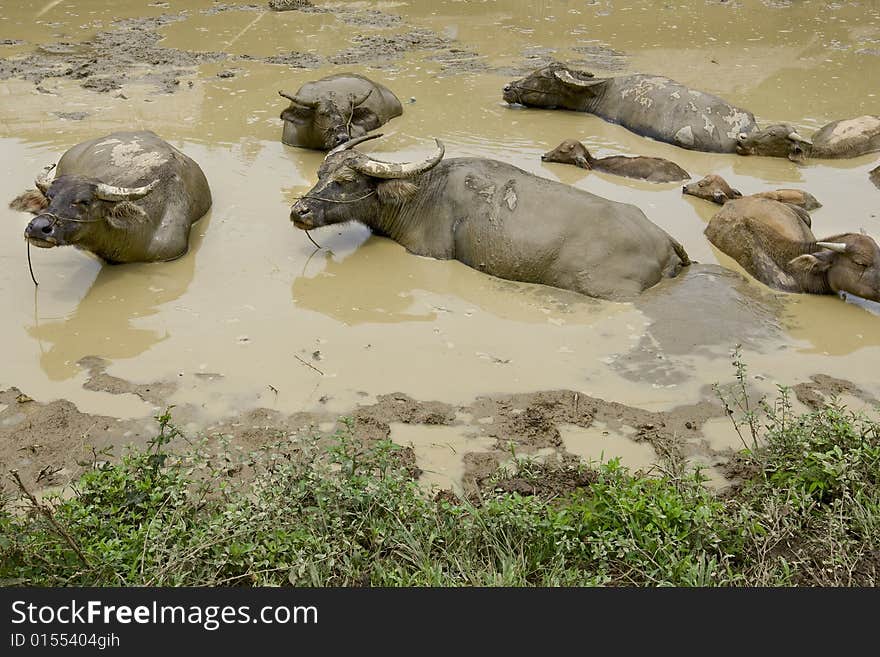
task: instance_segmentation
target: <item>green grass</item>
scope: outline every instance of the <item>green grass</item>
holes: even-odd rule
[[[80,477],[75,497],[13,504],[14,486],[6,486],[6,500],[0,512],[0,583],[28,585],[102,585],[529,586],[592,585],[683,586],[877,585],[880,575],[880,423],[835,405],[795,417],[784,388],[774,404],[749,405],[741,398],[730,403],[731,418],[753,434],[739,457],[752,475],[732,493],[720,497],[704,487],[699,473],[669,466],[660,477],[635,477],[615,461],[594,465],[586,484],[560,495],[522,495],[491,486],[470,502],[450,496],[432,498],[413,482],[390,440],[364,447],[348,429],[338,432],[331,447],[315,439],[293,439],[237,459],[231,450],[207,451],[207,443],[184,454],[168,453],[168,442],[179,434],[167,413],[157,418],[160,431],[148,449],[131,452],[115,464],[101,464]],[[560,473],[523,461],[515,476],[537,481]],[[497,483],[512,475],[499,471]]]

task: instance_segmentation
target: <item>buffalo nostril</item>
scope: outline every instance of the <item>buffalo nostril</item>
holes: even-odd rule
[[[682,192],[687,192],[687,186],[683,186],[682,188]]]
[[[546,161],[547,159],[547,155],[545,154],[546,155],[541,155],[541,159],[542,161]]]
[[[508,92],[511,90],[511,86],[508,84],[509,85],[505,85],[503,89],[504,92]]]

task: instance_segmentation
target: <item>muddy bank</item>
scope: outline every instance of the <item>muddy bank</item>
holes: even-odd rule
[[[307,412],[288,414],[261,407],[207,424],[199,423],[200,409],[189,405],[172,408],[173,423],[185,434],[170,446],[182,450],[203,438],[215,445],[227,444],[234,450],[252,451],[298,436],[330,438],[346,425],[361,446],[389,438],[405,448],[400,455],[413,477],[422,477],[426,485],[453,482],[443,487],[456,494],[475,495],[489,483],[500,466],[514,466],[514,457],[531,459],[547,472],[546,491],[561,489],[578,482],[555,480],[560,476],[555,466],[621,456],[623,465],[649,475],[663,459],[707,467],[712,487],[722,488],[735,483],[744,472],[733,443],[719,444],[712,434],[726,417],[723,405],[708,389],[704,401],[656,412],[567,390],[557,390],[523,394],[482,396],[463,406],[433,401],[419,401],[401,392],[379,396],[376,403],[355,407],[343,419],[333,413]],[[0,471],[17,470],[26,485],[36,490],[65,486],[96,463],[119,458],[130,445],[145,447],[159,428],[153,418],[121,419],[81,412],[66,399],[41,404],[15,387],[0,392]],[[94,358],[82,363],[90,372],[85,388],[121,395],[130,393],[160,406],[175,387],[174,383],[133,384],[105,373],[106,363]],[[878,401],[849,381],[818,375],[793,387],[798,399],[813,409],[847,392],[873,405]],[[451,430],[433,447],[450,448],[427,453],[414,433],[434,427]],[[641,465],[627,460],[632,449],[640,449],[648,455]],[[455,474],[454,480],[425,478],[421,475],[446,470]],[[588,441],[600,444],[601,452],[590,455]],[[517,488],[515,469],[504,485]],[[576,429],[593,430],[593,438]]]

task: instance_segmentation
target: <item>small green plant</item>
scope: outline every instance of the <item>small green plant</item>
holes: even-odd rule
[[[704,488],[702,476],[675,459],[649,477],[634,476],[616,460],[588,466],[551,465],[513,456],[518,467],[501,471],[471,500],[448,496],[436,499],[413,480],[396,445],[387,440],[367,441],[355,435],[354,424],[346,420],[332,440],[280,435],[277,443],[250,454],[235,453],[225,437],[207,437],[176,452],[171,446],[183,434],[174,426],[169,409],[157,417],[158,434],[145,448],[86,471],[78,481],[74,498],[38,500],[19,482],[29,510],[24,513],[5,499],[0,510],[0,583],[20,585],[134,585],[461,586],[674,585],[679,586],[876,585],[880,579],[876,557],[880,538],[880,423],[834,403],[808,414],[794,415],[786,388],[773,403],[734,403],[756,474],[723,498]],[[738,355],[735,360],[737,394],[749,393],[744,366]]]

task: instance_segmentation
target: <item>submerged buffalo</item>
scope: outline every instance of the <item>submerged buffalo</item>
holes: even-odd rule
[[[570,164],[589,170],[594,170],[616,175],[659,183],[680,181],[690,179],[691,175],[674,162],[662,158],[639,156],[634,157],[622,156],[612,156],[601,158],[594,158],[587,148],[578,140],[568,139],[559,144],[556,148],[542,155],[542,161]]]
[[[354,220],[363,223],[377,233],[392,238],[414,254],[441,259],[455,259],[478,270],[505,279],[549,285],[603,298],[629,298],[677,272],[690,262],[682,246],[654,224],[635,206],[614,202],[564,184],[543,179],[503,162],[478,158],[443,159],[445,149],[438,140],[436,151],[422,162],[387,163],[350,148],[369,136],[348,142],[329,153],[319,169],[317,184],[292,207],[290,217],[296,227],[305,230]]]
[[[279,91],[281,96],[291,101],[289,107],[283,111],[280,117],[283,121],[282,142],[287,145],[320,150],[329,150],[351,139],[364,135],[403,113],[402,105],[394,93],[384,86],[358,74],[343,73],[330,76],[302,85],[294,95]]]
[[[775,157],[785,157],[796,162],[801,162],[808,158],[827,159],[835,159],[855,157],[871,152],[880,151],[880,116],[865,115],[856,118],[837,121],[827,124],[808,139],[799,134],[795,128],[788,124],[774,124],[762,130],[738,135],[736,152],[741,155],[757,155]]]
[[[755,278],[772,288],[789,292],[822,294],[849,293],[869,300],[880,301],[880,248],[872,238],[864,234],[844,233],[817,240],[795,207],[769,199],[745,197],[728,202],[710,221],[704,232],[711,243],[736,261]]]
[[[722,205],[728,201],[744,197],[740,191],[731,187],[721,176],[714,174],[709,174],[698,181],[683,186],[682,190],[684,194],[698,197]],[[796,206],[808,211],[822,207],[820,202],[811,194],[803,190],[785,188],[776,190],[755,193],[749,196],[770,199]],[[809,214],[805,217],[806,224],[810,225]]]
[[[48,170],[36,178],[36,190],[28,190],[12,201],[9,207],[37,215],[25,228],[25,238],[33,245],[45,248],[68,245],[90,252],[109,263],[169,261],[187,253],[191,225],[207,212],[213,202],[206,177],[197,163],[150,131],[114,133],[75,145],[62,156],[54,170],[54,179],[50,179]]]
[[[735,152],[738,134],[751,132],[757,128],[753,115],[748,111],[738,108],[715,96],[691,89],[667,77],[641,74],[597,79],[590,73],[575,71],[560,63],[554,63],[537,70],[525,78],[510,83],[502,90],[505,102],[551,109],[557,108],[592,113],[608,121],[619,124],[637,134],[692,150],[730,153]]]
[[[869,172],[869,177],[872,182],[880,189],[880,165]]]

